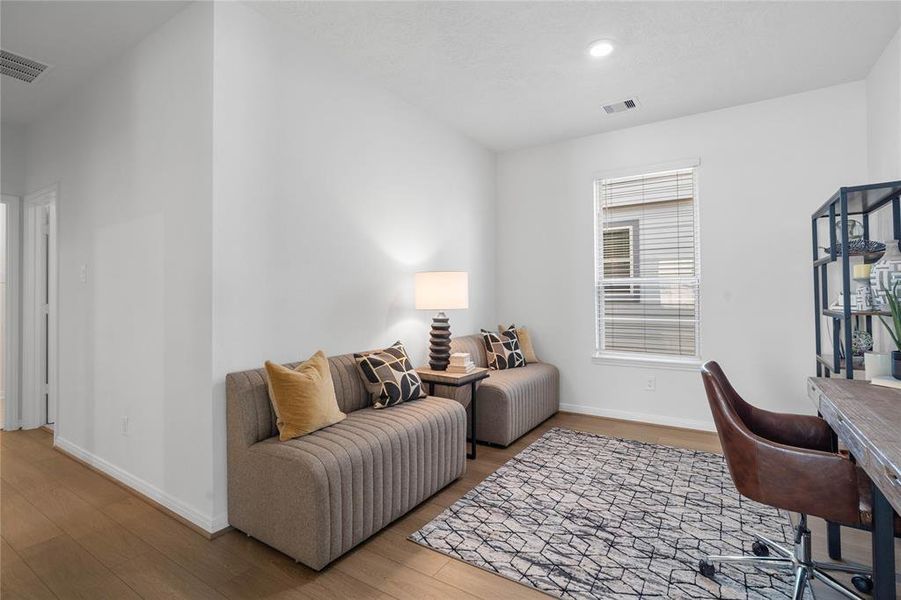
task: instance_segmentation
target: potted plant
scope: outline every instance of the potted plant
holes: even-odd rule
[[[882,316],[878,317],[888,331],[897,349],[891,352],[891,374],[896,379],[901,379],[901,303],[898,296],[898,289],[901,284],[901,280],[893,282],[890,292],[883,283],[882,287],[887,305],[890,311],[893,323],[890,326]]]

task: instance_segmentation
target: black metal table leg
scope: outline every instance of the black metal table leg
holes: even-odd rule
[[[841,526],[836,523],[827,522],[827,545],[829,558],[836,561],[842,561],[841,540]]]
[[[434,396],[435,387],[435,383],[431,382],[429,382],[429,396]]]
[[[476,394],[477,382],[473,381],[471,384],[471,396],[470,407],[471,413],[470,426],[471,452],[466,456],[473,461],[476,457]]]
[[[896,599],[895,584],[894,528],[894,510],[878,487],[873,484],[872,488],[873,502],[873,523],[872,542],[873,578],[874,584],[873,595],[876,600],[892,600]]]
[[[839,524],[827,522],[827,544],[828,556],[833,560],[838,561],[842,561],[841,540],[841,528]],[[836,433],[830,429],[831,437],[831,448],[833,452],[838,452],[839,448],[838,439]],[[822,415],[818,410],[818,416],[822,418]]]

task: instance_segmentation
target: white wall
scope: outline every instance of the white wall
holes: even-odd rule
[[[6,194],[20,196],[24,194],[25,188],[25,130],[23,126],[9,123],[1,123],[0,128],[0,191]]]
[[[901,28],[869,71],[866,81],[868,182],[872,183],[896,180],[901,180]],[[875,214],[870,222],[871,239],[887,241],[893,237],[891,207],[886,207]],[[874,320],[874,351],[888,352],[894,349],[894,344],[882,325]]]
[[[498,158],[497,272],[498,318],[530,326],[539,356],[560,366],[563,409],[710,429],[712,423],[698,372],[592,364],[594,341],[592,179],[597,172],[657,164],[685,158],[700,158],[699,185],[701,248],[701,338],[703,359],[717,359],[750,402],[773,409],[808,413],[812,409],[804,394],[804,380],[814,369],[810,214],[840,186],[864,182],[867,178],[865,84],[860,82],[510,153]],[[657,376],[657,392],[643,391],[647,375]]]
[[[494,323],[495,175],[493,154],[306,46],[297,35],[238,3],[221,3],[215,10],[214,275],[214,398],[217,422],[217,513],[225,511],[224,377],[227,372],[258,367],[267,359],[289,361],[305,358],[320,348],[330,355],[386,346],[400,338],[418,363],[424,362],[431,315],[413,310],[413,273],[422,270],[466,270],[470,272],[470,309],[450,312],[452,331],[467,334]]]
[[[901,28],[873,66],[866,80],[867,104],[868,174],[871,182],[895,180],[901,179]]]
[[[27,128],[27,187],[29,191],[59,183],[59,409],[56,443],[109,471],[203,526],[211,526],[213,499],[212,481],[211,374],[212,5],[199,3],[184,10],[103,71],[53,113]],[[129,417],[129,435],[121,434],[121,417]],[[80,265],[87,265],[87,283],[80,282]]]

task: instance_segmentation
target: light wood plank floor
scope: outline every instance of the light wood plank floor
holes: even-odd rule
[[[716,452],[720,446],[713,434],[561,413],[505,450],[479,446],[478,460],[469,462],[465,476],[318,574],[239,532],[231,531],[210,542],[107,479],[52,449],[51,434],[38,430],[0,433],[0,568],[0,591],[4,600],[16,598],[269,598],[281,600],[366,598],[429,599],[463,598],[468,599],[547,598],[542,594],[419,546],[405,539],[549,428],[558,426],[632,439]],[[861,532],[845,531],[844,544],[846,559],[868,561],[869,537]],[[825,558],[823,522],[813,521],[817,555]],[[818,600],[838,597],[817,591]]]

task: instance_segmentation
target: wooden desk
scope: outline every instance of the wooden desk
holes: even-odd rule
[[[471,443],[471,451],[467,454],[467,458],[476,459],[476,394],[478,381],[489,377],[489,369],[479,367],[469,373],[455,373],[444,371],[436,371],[426,367],[421,367],[416,369],[422,380],[429,385],[429,395],[434,395],[435,384],[450,386],[456,388],[471,385],[470,415]]]
[[[893,512],[901,513],[901,391],[873,385],[867,382],[835,378],[808,378],[808,395],[814,402],[819,412],[873,482],[873,527],[874,597],[878,600],[895,599],[895,580]]]

